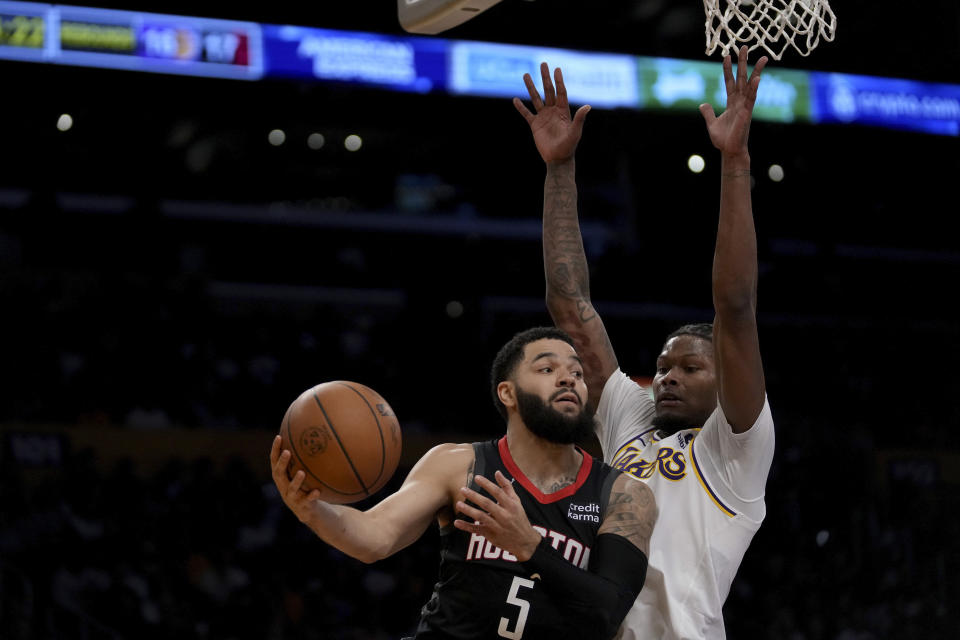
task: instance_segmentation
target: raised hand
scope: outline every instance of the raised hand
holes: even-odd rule
[[[460,519],[454,520],[454,526],[459,529],[485,536],[487,540],[496,546],[514,555],[521,561],[528,560],[540,542],[541,536],[529,523],[519,498],[510,481],[499,471],[495,471],[496,484],[483,476],[475,476],[475,482],[492,496],[492,500],[466,487],[461,488],[463,500],[456,503],[457,511],[474,520],[473,524]],[[475,507],[466,504],[467,499],[477,506]]]
[[[765,55],[758,60],[751,74],[747,78],[747,66],[748,50],[746,46],[742,46],[738,54],[737,78],[733,78],[731,57],[727,54],[723,61],[723,69],[727,98],[727,107],[719,117],[714,115],[713,107],[709,104],[701,104],[699,109],[705,120],[711,141],[721,153],[733,156],[748,154],[749,129],[762,71],[769,60]]]
[[[540,67],[544,90],[544,95],[542,100],[529,73],[523,76],[535,113],[531,112],[518,97],[513,99],[513,104],[526,120],[531,128],[536,146],[543,160],[547,163],[562,162],[572,158],[581,136],[585,118],[591,107],[587,105],[580,107],[571,120],[569,103],[560,68],[555,69],[556,89],[551,81],[548,65],[544,62]]]

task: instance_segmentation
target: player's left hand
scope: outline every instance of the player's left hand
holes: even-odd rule
[[[762,72],[768,61],[766,56],[760,57],[751,73],[747,78],[748,48],[743,45],[738,54],[737,74],[735,79],[732,72],[732,63],[730,55],[725,56],[723,63],[723,71],[727,97],[727,107],[719,117],[715,116],[712,105],[706,103],[700,105],[699,109],[706,122],[711,141],[718,150],[727,155],[739,155],[748,154],[747,145],[749,134],[749,128]]]
[[[512,484],[499,470],[495,474],[496,483],[482,476],[475,476],[476,483],[492,496],[492,500],[466,487],[460,488],[464,500],[456,502],[456,510],[475,521],[470,523],[460,519],[454,519],[454,526],[461,530],[482,535],[491,543],[515,556],[522,562],[529,560],[541,539],[540,534],[530,525],[518,496],[514,490]],[[477,507],[466,504],[467,499]]]

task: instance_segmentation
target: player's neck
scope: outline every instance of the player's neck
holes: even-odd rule
[[[548,441],[535,435],[522,425],[508,425],[506,437],[508,449],[513,460],[526,477],[545,494],[554,492],[575,481],[583,461],[583,455],[574,444],[560,444]]]

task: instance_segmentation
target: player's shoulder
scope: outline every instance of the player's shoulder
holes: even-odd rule
[[[654,403],[650,387],[643,384],[643,380],[629,375],[618,368],[608,379],[605,384],[598,403],[597,414],[601,421],[607,420],[626,421],[631,423],[638,422],[644,425],[648,424],[654,414]]]
[[[421,471],[426,471],[443,475],[463,472],[472,468],[475,459],[474,446],[469,443],[442,443],[434,446],[425,453],[416,464],[415,469]]]
[[[474,444],[470,443],[443,443],[434,446],[424,454],[423,459],[432,458],[430,459],[444,460],[473,459],[475,454]]]
[[[611,532],[620,531],[628,522],[631,528],[638,527],[647,532],[646,537],[648,543],[649,533],[659,516],[658,504],[653,490],[646,483],[620,471],[611,485],[605,512],[605,527],[609,526]],[[648,546],[643,546],[644,553],[648,553]]]
[[[643,384],[643,379],[628,374],[620,368],[618,368],[610,374],[604,383],[602,392],[608,395],[617,394],[649,393],[649,387]]]
[[[638,501],[644,504],[655,504],[655,496],[652,490],[648,484],[618,469],[613,468],[616,475],[611,486],[611,496],[615,495],[628,497],[631,501]]]
[[[768,397],[766,393],[758,414],[748,428],[738,433],[733,430],[720,403],[704,424],[702,431],[704,435],[711,434],[715,432],[729,439],[733,439],[741,442],[764,439],[768,432],[772,433],[774,423]],[[709,437],[698,438],[701,447],[711,439]]]

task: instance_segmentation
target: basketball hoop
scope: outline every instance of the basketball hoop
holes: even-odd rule
[[[744,43],[752,50],[762,46],[774,60],[778,60],[790,46],[803,56],[808,56],[821,40],[832,41],[835,35],[836,19],[827,0],[704,0],[706,19],[706,53],[710,56],[718,47],[724,56]]]
[[[502,0],[397,0],[398,19],[402,28],[408,32],[422,34],[438,34],[469,20]]]

